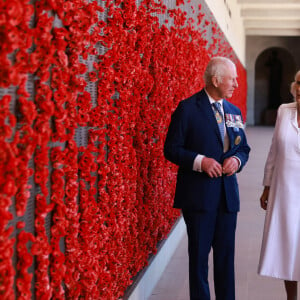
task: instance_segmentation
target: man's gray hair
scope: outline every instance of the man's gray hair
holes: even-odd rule
[[[207,85],[211,83],[211,77],[216,76],[218,81],[222,83],[222,77],[224,76],[226,69],[228,65],[232,65],[235,69],[236,68],[235,64],[229,58],[218,56],[216,56],[211,59],[208,64],[204,73],[204,79],[205,85]]]

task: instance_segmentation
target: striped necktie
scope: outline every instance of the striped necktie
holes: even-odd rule
[[[224,120],[223,115],[221,109],[221,104],[217,101],[212,104],[215,115],[217,121],[221,136],[223,143],[224,141],[224,134],[225,136],[224,127]]]

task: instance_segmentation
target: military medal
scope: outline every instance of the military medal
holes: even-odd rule
[[[244,127],[241,116],[239,115],[229,114],[225,114],[226,126],[228,127],[232,127],[236,130],[234,131],[238,131],[239,128],[243,129]]]

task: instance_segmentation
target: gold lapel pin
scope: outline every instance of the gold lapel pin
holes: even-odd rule
[[[235,139],[234,143],[236,144],[234,145],[238,145],[241,141],[241,136],[238,135]]]

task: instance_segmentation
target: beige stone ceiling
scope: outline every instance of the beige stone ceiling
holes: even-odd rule
[[[241,10],[241,16],[244,21],[245,31],[246,35],[283,36],[300,36],[300,0],[287,0],[283,1],[275,0],[237,0]]]

